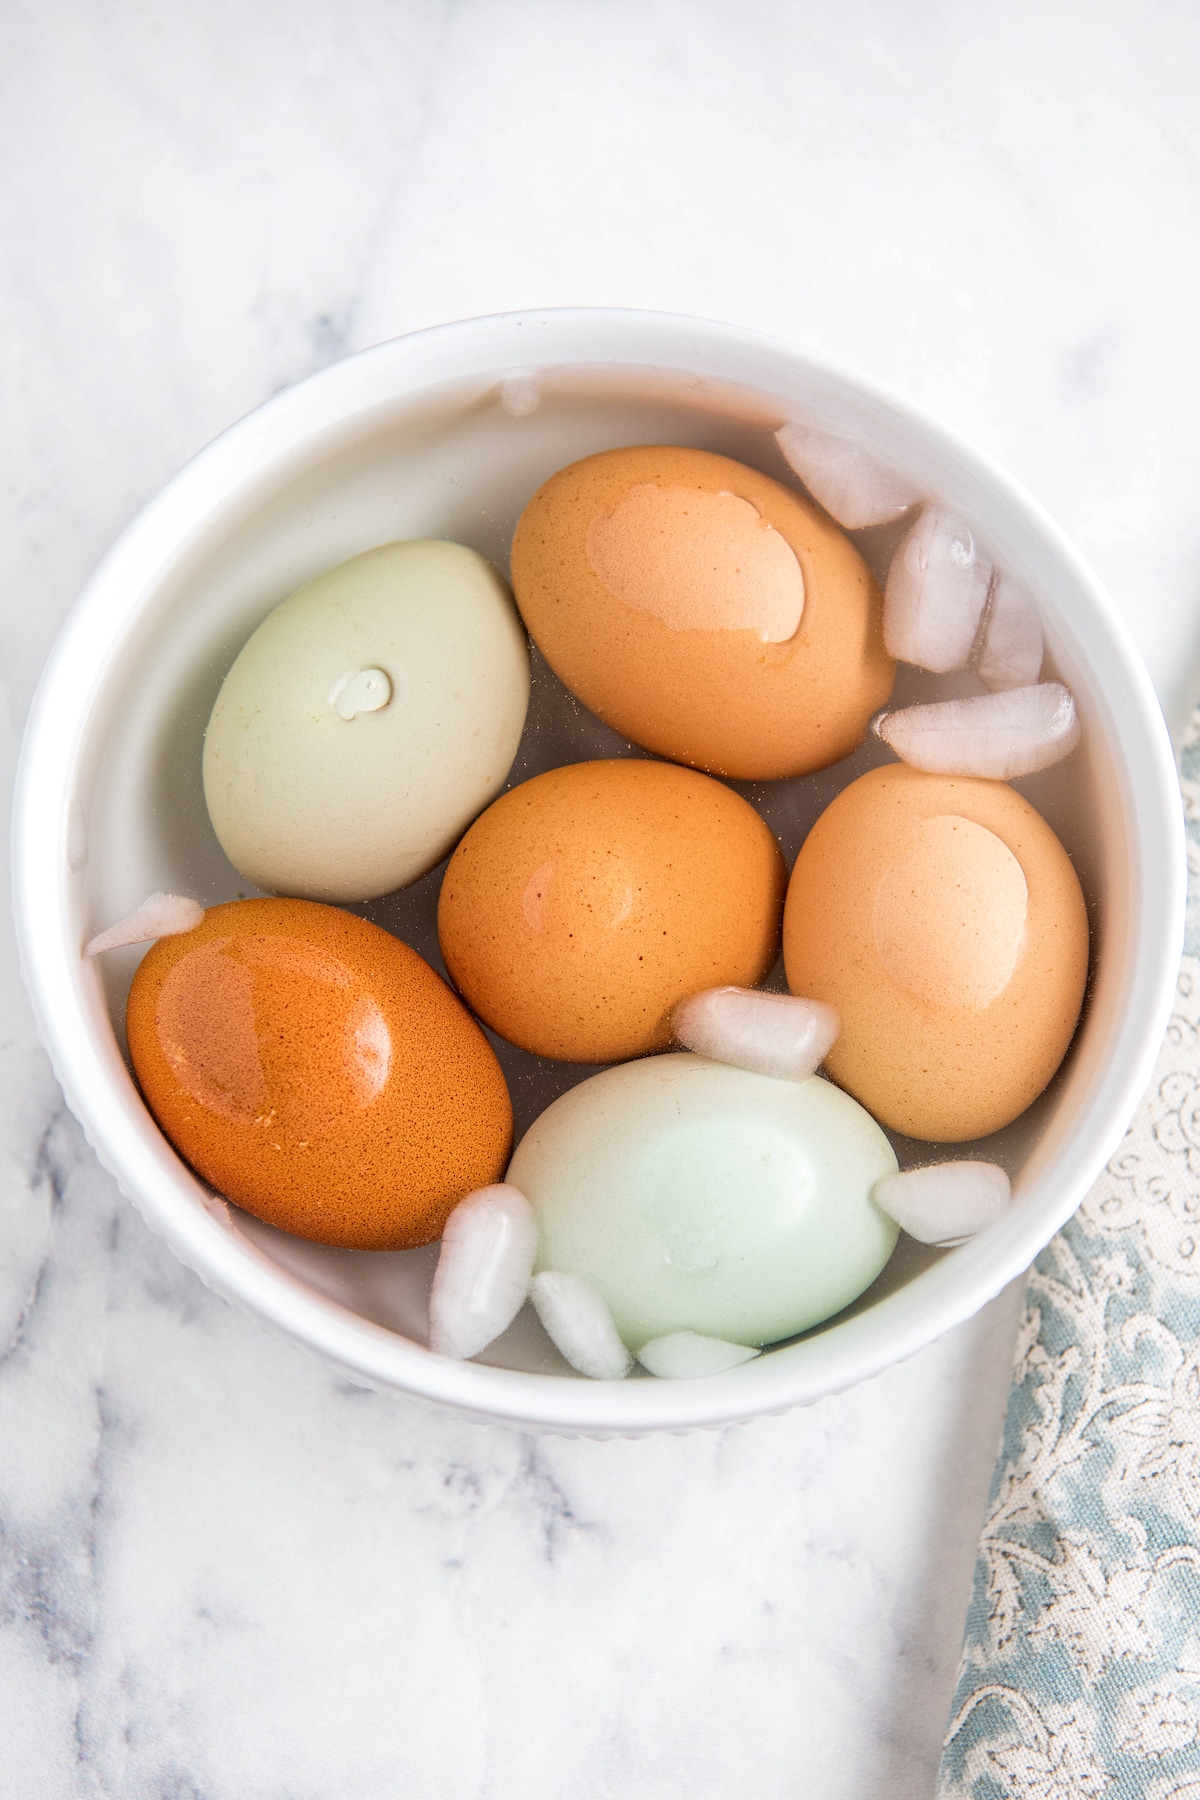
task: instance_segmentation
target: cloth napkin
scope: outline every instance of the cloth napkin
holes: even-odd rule
[[[960,1671],[940,1769],[936,1800],[1061,1800],[1200,1800],[1200,713],[1195,715],[1181,758],[1189,862],[1188,924],[1175,1007],[1153,1082],[1121,1146],[1078,1212],[1031,1269],[1000,1453],[981,1539]]]

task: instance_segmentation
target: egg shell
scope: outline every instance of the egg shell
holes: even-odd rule
[[[507,1179],[528,1197],[539,1223],[538,1267],[583,1278],[604,1297],[623,1340],[635,1350],[655,1338],[686,1330],[743,1344],[764,1345],[810,1328],[843,1309],[874,1280],[891,1255],[899,1229],[870,1199],[875,1181],[896,1171],[896,1158],[882,1130],[852,1098],[818,1077],[795,1083],[740,1070],[684,1052],[632,1062],[596,1075],[559,1098],[534,1122],[515,1152]]]
[[[271,612],[246,643],[225,678],[206,729],[203,766],[205,796],[213,827],[230,862],[251,882],[269,890],[326,901],[362,901],[412,883],[441,860],[470,821],[503,787],[523,730],[531,683],[526,638],[508,592],[496,570],[472,550],[446,541],[409,541],[389,544],[352,558],[300,589]]]
[[[846,536],[818,507],[765,475],[731,459],[686,447],[641,446],[601,452],[557,472],[532,498],[519,520],[512,548],[512,577],[518,605],[534,640],[564,684],[601,718],[637,743],[665,757],[733,778],[772,779],[817,770],[842,758],[863,741],[871,716],[891,695],[895,668],[883,645],[881,597],[867,565]],[[803,605],[795,625],[797,590]]]
[[[126,1010],[127,1039],[138,1083],[163,1131],[184,1158],[219,1192],[275,1227],[321,1243],[360,1249],[402,1249],[436,1240],[452,1208],[470,1191],[498,1180],[512,1145],[512,1111],[504,1075],[482,1031],[440,977],[412,949],[376,926],[342,910],[304,901],[254,899],[210,908],[196,930],[154,944],[136,971]]]
[[[670,1013],[678,999],[723,983],[752,987],[765,976],[777,956],[786,867],[771,830],[749,804],[719,782],[674,765],[635,758],[574,764],[540,775],[505,794],[469,829],[448,865],[439,899],[438,930],[445,965],[459,990],[488,1025],[515,1044],[555,1060],[608,1063],[667,1046]]]
[[[1072,863],[1051,828],[1030,804],[1007,784],[974,778],[936,776],[894,764],[874,770],[844,789],[817,821],[801,849],[789,884],[784,923],[784,960],[791,991],[836,1006],[843,1028],[824,1065],[827,1072],[887,1126],[916,1138],[955,1143],[987,1135],[1017,1118],[1051,1080],[1071,1041],[1081,1007],[1089,959],[1086,907]]]

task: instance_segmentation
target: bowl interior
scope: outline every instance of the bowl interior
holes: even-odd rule
[[[580,456],[617,445],[662,442],[719,450],[796,487],[772,437],[777,426],[798,415],[850,430],[971,521],[999,561],[1034,590],[1047,634],[1047,670],[1073,688],[1085,732],[1081,748],[1063,765],[1017,785],[1048,819],[1070,852],[1087,897],[1092,930],[1092,974],[1080,1033],[1051,1088],[1020,1120],[991,1139],[940,1153],[1001,1161],[1015,1179],[1013,1217],[957,1252],[927,1250],[905,1239],[883,1276],[845,1315],[719,1381],[725,1417],[832,1386],[843,1342],[845,1379],[898,1355],[976,1308],[1029,1260],[1097,1173],[1098,1121],[1111,1106],[1122,1033],[1139,1006],[1140,1034],[1152,1033],[1169,995],[1149,994],[1138,951],[1146,929],[1146,794],[1161,812],[1162,756],[1128,652],[1084,571],[1023,496],[954,442],[859,387],[799,357],[738,372],[701,347],[678,347],[676,368],[645,358],[565,356],[540,368],[541,405],[517,419],[499,401],[504,364],[422,379],[376,353],[379,389],[337,401],[337,369],[324,376],[327,403],[235,476],[223,475],[211,504],[193,504],[105,634],[70,756],[61,801],[88,851],[65,878],[66,955],[157,888],[216,903],[255,892],[224,858],[207,818],[200,779],[203,726],[237,649],[266,614],[298,585],[355,553],[401,537],[447,538],[473,547],[506,571],[512,532],[523,505],[546,476]],[[386,1339],[425,1344],[425,1298],[436,1249],[387,1254],[327,1249],[288,1237],[239,1212],[223,1252],[284,1273],[294,1291],[331,1302],[365,1327],[361,1371],[414,1386],[412,1359],[389,1375]],[[546,768],[587,757],[643,754],[585,712],[536,656],[532,705],[510,785]],[[827,772],[774,784],[732,783],[764,813],[791,863],[810,825],[839,789],[891,753],[875,741]],[[142,951],[116,952],[72,975],[82,997],[82,1030],[110,1060],[110,1103],[133,1114],[141,1105],[115,1063],[128,985]],[[518,1135],[550,1100],[594,1069],[548,1063],[493,1039],[512,1088]],[[434,922],[441,867],[407,891],[355,909],[397,933],[441,969]],[[593,1388],[572,1375],[527,1309],[481,1361],[561,1386]],[[152,1208],[161,1227],[203,1210],[203,1194],[191,1173],[162,1145]],[[972,679],[901,670],[897,699],[935,698],[973,689]],[[881,579],[902,524],[852,534]],[[901,1164],[930,1159],[930,1146],[894,1138]],[[96,1138],[105,1131],[75,1094],[67,1090]],[[482,1411],[493,1409],[483,1388],[459,1396]],[[36,999],[38,962],[28,941],[25,954]],[[183,1252],[204,1269],[194,1232]],[[487,1368],[467,1368],[466,1382],[487,1383]],[[713,1386],[632,1382],[629,1389]],[[220,439],[207,457],[231,460]],[[1172,930],[1166,898],[1158,928]]]

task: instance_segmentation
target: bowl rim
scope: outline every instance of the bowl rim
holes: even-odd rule
[[[970,1317],[1024,1270],[1076,1208],[1114,1151],[1150,1079],[1176,991],[1186,892],[1186,850],[1175,760],[1159,704],[1124,622],[1079,553],[1052,519],[1003,469],[959,435],[825,354],[731,324],[634,309],[565,308],[491,315],[434,326],[363,350],[267,399],[194,456],[135,517],[104,558],[65,621],[34,696],[19,761],[12,826],[13,897],[21,968],[39,1030],[69,1104],[100,1161],[151,1225],[206,1282],[261,1322],[323,1353],[363,1384],[458,1408],[479,1418],[560,1432],[633,1433],[719,1425],[808,1403],[900,1362]],[[695,373],[768,394],[789,366],[803,379],[816,378],[937,448],[1002,495],[1086,593],[1106,642],[1106,663],[1120,690],[1120,744],[1144,855],[1131,877],[1135,954],[1115,1043],[1084,1115],[1091,1151],[983,1239],[967,1244],[909,1284],[806,1343],[798,1361],[784,1350],[706,1381],[599,1383],[449,1361],[327,1298],[280,1266],[231,1224],[155,1127],[120,1056],[92,974],[90,990],[72,924],[68,854],[75,772],[86,726],[120,642],[160,583],[213,524],[305,445],[311,454],[372,414],[446,381],[556,365]]]

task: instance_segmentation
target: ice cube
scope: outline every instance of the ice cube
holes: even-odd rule
[[[567,1362],[581,1374],[597,1380],[621,1380],[629,1374],[633,1359],[617,1333],[608,1305],[596,1289],[578,1276],[554,1271],[544,1271],[533,1278],[529,1294],[543,1326]]]
[[[814,1075],[838,1036],[840,1021],[836,1009],[826,1004],[801,998],[730,986],[702,991],[677,1005],[670,1016],[674,1038],[689,1049],[715,1061],[783,1079],[802,1081]]]
[[[516,371],[502,379],[499,385],[499,398],[502,409],[512,418],[519,419],[529,416],[540,407],[542,396],[539,384],[532,373],[525,371]]]
[[[984,1230],[1002,1216],[1012,1200],[1009,1176],[997,1165],[988,1162],[963,1160],[916,1168],[881,1178],[873,1188],[874,1202],[908,1234],[922,1243],[951,1248]]]
[[[86,944],[84,954],[90,957],[112,949],[184,933],[197,927],[204,916],[205,909],[194,899],[157,891],[148,896],[136,909],[114,925],[94,937]]]
[[[877,734],[906,764],[926,772],[1010,780],[1047,768],[1067,756],[1079,742],[1081,731],[1071,694],[1063,684],[1051,682],[954,700],[919,705],[880,715],[873,724]]]
[[[518,1189],[502,1182],[469,1193],[452,1211],[445,1226],[429,1302],[429,1347],[437,1354],[462,1360],[474,1356],[508,1328],[528,1295],[538,1240],[537,1222],[530,1203]]]
[[[1041,671],[1043,652],[1042,630],[1033,598],[1023,585],[1007,574],[997,573],[993,587],[981,645],[975,666],[980,679],[991,690],[1013,689],[1036,684]]]
[[[657,1338],[644,1345],[636,1358],[649,1373],[660,1378],[675,1379],[696,1378],[719,1373],[741,1365],[762,1353],[756,1348],[684,1330]]]
[[[815,498],[836,521],[847,529],[858,529],[895,520],[918,504],[920,497],[907,481],[858,445],[838,435],[797,422],[781,427],[775,437],[787,462]]]
[[[992,569],[964,519],[932,506],[923,510],[892,556],[886,583],[884,605],[884,638],[889,655],[938,674],[966,668],[970,660],[992,579]]]

